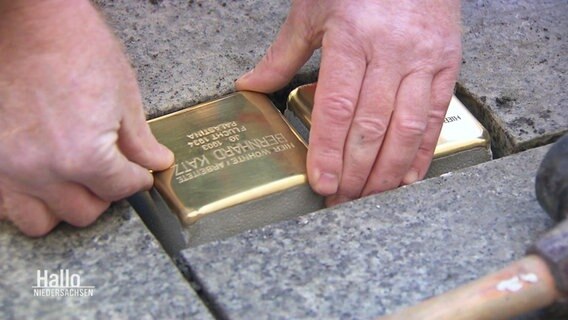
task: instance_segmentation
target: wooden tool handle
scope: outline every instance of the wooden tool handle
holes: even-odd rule
[[[401,310],[391,315],[379,318],[382,320],[461,320],[508,319],[552,304],[558,296],[558,292],[555,287],[554,280],[545,262],[539,256],[531,255],[510,264],[503,269],[438,296],[431,298],[413,306]]]

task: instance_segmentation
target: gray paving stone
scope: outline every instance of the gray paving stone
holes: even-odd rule
[[[547,0],[543,1],[533,1],[529,0],[513,1],[502,0],[490,1],[464,0],[463,7],[464,35],[463,39],[464,49],[462,70],[460,76],[460,84],[477,102],[467,101],[476,115],[492,133],[497,155],[509,154],[547,143],[568,130],[568,80],[566,76],[568,69],[568,35],[568,1]]]
[[[287,14],[289,3],[285,1],[246,0],[242,1],[123,1],[95,0],[107,17],[108,21],[125,45],[138,74],[147,112],[152,117],[218,97],[234,91],[234,81],[242,74],[251,69],[262,56],[276,35]],[[317,60],[313,60],[301,71],[295,83],[314,81],[317,68]]]
[[[369,319],[455,287],[501,267],[524,254],[526,246],[554,224],[537,203],[534,192],[534,175],[547,146],[515,155],[333,208],[314,213],[302,218],[253,231],[223,241],[207,244],[183,251],[183,255],[194,276],[218,307],[232,319],[299,319],[318,318]]]
[[[83,229],[77,229],[63,224],[45,238],[35,239],[24,237],[13,227],[6,223],[0,223],[0,319],[28,319],[32,318],[45,319],[85,318],[112,319],[122,318],[143,319],[157,318],[164,319],[178,318],[211,319],[209,312],[185,279],[167,256],[136,215],[123,203],[106,212],[93,226]],[[94,296],[72,297],[35,297],[32,287],[37,285],[37,271],[48,270],[49,274],[58,273],[60,269],[66,269],[80,276],[80,286],[94,286]]]

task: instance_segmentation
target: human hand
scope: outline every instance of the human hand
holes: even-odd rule
[[[48,232],[62,220],[77,226],[85,226],[91,223],[115,200],[121,199],[143,188],[149,188],[154,181],[147,169],[160,170],[169,167],[173,161],[173,154],[155,140],[146,124],[136,78],[118,42],[87,0],[53,1],[0,1],[0,111],[0,217],[11,221],[28,236],[39,236]]]
[[[429,166],[458,74],[461,57],[460,20],[460,2],[455,0],[421,1],[400,0],[394,1],[362,1],[321,0],[317,1],[293,1],[291,10],[276,39],[254,70],[241,77],[236,83],[237,89],[264,92],[273,92],[286,85],[317,48],[323,48],[313,111],[307,165],[309,181],[315,191],[328,197],[327,204],[331,205],[366,195],[391,189],[423,178]]]

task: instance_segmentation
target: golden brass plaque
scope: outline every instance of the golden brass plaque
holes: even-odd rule
[[[322,199],[311,191],[307,182],[305,159],[307,152],[306,145],[265,95],[249,92],[238,92],[220,99],[202,104],[149,121],[150,128],[158,140],[174,152],[176,159],[175,164],[168,170],[154,173],[156,187],[171,208],[187,227],[190,246],[226,237],[246,230],[310,212],[322,207]]]
[[[427,177],[435,176],[487,161],[491,159],[490,138],[487,131],[457,98],[453,96],[450,102],[434,154],[433,160],[428,173]],[[285,115],[307,142],[311,125],[311,112],[313,108],[316,84],[314,83],[302,86],[292,91],[288,98],[287,108]]]

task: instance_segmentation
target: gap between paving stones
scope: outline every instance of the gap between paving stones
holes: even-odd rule
[[[492,148],[494,160],[503,157],[534,148],[552,143],[568,132],[568,130],[555,134],[551,134],[543,135],[538,138],[522,143],[515,143],[514,138],[504,130],[505,126],[496,114],[492,112],[490,107],[486,104],[483,97],[479,97],[457,82],[456,89],[456,95],[468,109],[489,132],[491,139]]]
[[[185,279],[190,285],[199,298],[206,307],[211,314],[215,319],[224,320],[229,320],[230,318],[219,304],[215,300],[212,294],[208,292],[204,289],[205,287],[195,273],[191,270],[190,266],[185,264],[181,254],[179,254],[174,257],[171,257],[174,264],[178,269]]]

